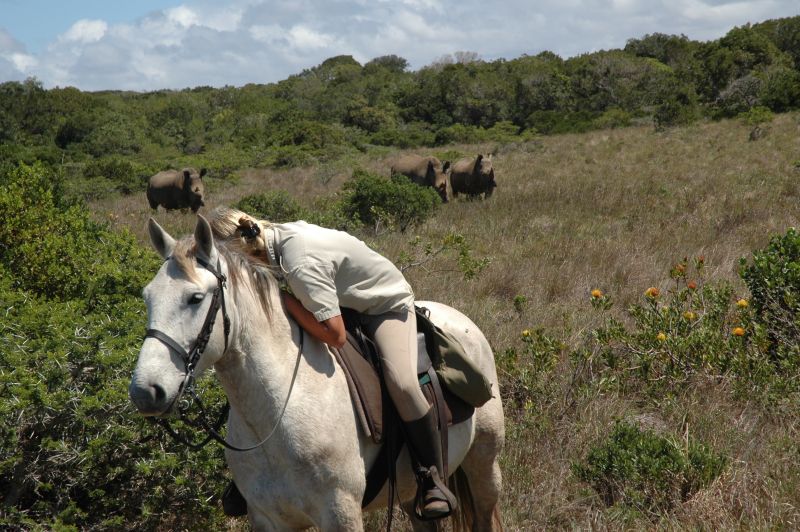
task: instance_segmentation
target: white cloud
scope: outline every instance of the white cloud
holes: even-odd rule
[[[86,43],[96,42],[101,39],[105,34],[108,28],[107,22],[100,20],[91,20],[83,19],[76,22],[63,34],[58,39],[65,42]]]
[[[292,46],[301,50],[306,50],[323,49],[333,44],[336,40],[333,36],[315,31],[303,25],[298,25],[291,28],[288,33],[289,40]]]
[[[199,24],[199,18],[195,12],[184,5],[175,8],[166,10],[165,13],[168,20],[175,23],[180,26],[187,28],[191,26]]]
[[[30,71],[38,65],[38,60],[33,56],[27,54],[21,53],[12,53],[9,58],[14,67],[22,73],[26,73]]]
[[[217,86],[278,81],[335,55],[348,54],[363,62],[382,55],[395,54],[406,58],[414,70],[455,51],[476,51],[483,59],[508,58],[550,50],[565,58],[599,49],[623,47],[627,39],[655,32],[683,34],[696,41],[717,38],[736,25],[797,14],[796,0],[557,0],[488,2],[475,0],[232,0],[223,4],[209,0],[184,0],[182,5],[150,14],[122,25],[87,19],[78,20],[39,55],[27,54],[25,47],[0,27],[0,81],[24,74],[37,76],[47,86],[71,84],[86,90],[111,89],[149,90],[207,85]]]

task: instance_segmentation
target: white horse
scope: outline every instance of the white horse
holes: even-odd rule
[[[148,311],[148,329],[159,329],[188,351],[202,327],[219,281],[204,265],[217,265],[228,280],[224,293],[231,327],[228,339],[219,318],[195,367],[197,375],[213,365],[231,406],[226,441],[242,448],[259,442],[275,429],[273,437],[255,449],[244,452],[226,450],[226,459],[236,483],[247,502],[248,517],[254,530],[296,530],[314,527],[327,531],[363,530],[361,503],[367,475],[380,450],[362,430],[352,404],[344,374],[326,346],[301,331],[284,309],[276,280],[247,256],[222,242],[215,243],[209,223],[200,216],[194,234],[177,242],[151,219],[149,225],[151,241],[165,262],[143,292]],[[495,397],[477,410],[472,418],[450,428],[448,455],[459,506],[458,517],[451,520],[455,529],[490,530],[501,529],[498,501],[502,481],[498,459],[504,443],[504,421],[493,355],[486,338],[472,321],[452,308],[433,302],[418,302],[429,309],[432,321],[456,336],[493,385]],[[154,338],[144,339],[129,389],[132,401],[143,416],[169,416],[185,385],[186,367],[181,352]],[[416,487],[407,451],[403,451],[397,463],[397,489],[403,509],[410,514],[414,530],[436,530],[434,523],[415,520],[412,508]],[[386,486],[366,509],[385,508],[388,496]]]

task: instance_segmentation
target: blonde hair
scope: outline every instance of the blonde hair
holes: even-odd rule
[[[277,268],[270,262],[267,248],[265,231],[271,227],[272,223],[266,220],[259,220],[239,210],[224,206],[218,206],[210,213],[208,218],[214,237],[221,245],[217,249],[226,256],[229,262],[235,261],[243,271],[248,271],[252,282],[251,288],[257,295],[267,316],[271,316],[272,311],[269,302],[269,295],[277,292],[279,287],[276,277]],[[259,230],[257,235],[248,238],[242,234],[242,229],[250,229],[256,225]],[[237,284],[237,268],[229,269],[232,284]]]
[[[229,246],[236,248],[249,255],[265,262],[269,262],[265,230],[271,227],[272,223],[266,220],[259,220],[243,211],[225,206],[218,206],[210,213],[209,220],[214,237],[223,241]],[[243,235],[243,229],[250,229],[257,226],[257,234],[251,237]]]

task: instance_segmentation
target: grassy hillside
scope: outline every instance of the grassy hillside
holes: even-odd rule
[[[447,146],[412,151],[452,159],[458,156],[493,151],[498,189],[489,201],[456,201],[443,205],[428,222],[407,232],[359,235],[392,259],[413,251],[412,238],[435,243],[451,231],[464,235],[475,256],[491,258],[491,265],[476,279],[467,282],[448,255],[407,273],[418,298],[441,301],[462,310],[482,328],[498,356],[506,401],[508,440],[504,461],[505,489],[502,503],[507,530],[567,528],[782,528],[800,520],[797,404],[746,397],[726,375],[700,374],[660,395],[635,386],[586,385],[571,359],[575,351],[592,343],[591,333],[611,314],[626,324],[632,320],[624,309],[643,300],[645,290],[653,285],[665,293],[677,283],[668,274],[676,263],[704,258],[702,277],[691,270],[688,277],[704,285],[727,280],[732,286],[731,302],[749,295],[738,275],[739,259],[766,245],[770,237],[798,224],[800,187],[800,113],[780,114],[762,128],[767,134],[751,142],[751,127],[739,121],[705,122],[658,132],[647,126],[544,137],[521,143]],[[667,511],[644,512],[606,505],[596,491],[576,477],[571,464],[584,460],[589,449],[610,432],[618,418],[683,442],[701,442],[728,458],[720,477]],[[326,165],[281,170],[257,169],[239,171],[233,179],[209,182],[206,209],[235,202],[249,194],[282,188],[311,209],[316,198],[334,195],[356,166],[384,174],[399,151],[377,149]],[[151,214],[143,194],[100,199],[90,206],[95,217],[129,229],[145,243],[145,221]],[[554,342],[553,361],[543,367],[530,358],[506,356],[510,350],[527,354],[525,331],[540,330]],[[189,233],[195,222],[191,214],[157,212],[156,219],[173,234]],[[590,305],[592,289],[600,289],[615,305],[604,315]]]

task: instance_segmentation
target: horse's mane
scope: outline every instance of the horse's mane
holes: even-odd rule
[[[215,247],[228,265],[228,276],[231,287],[235,290],[242,284],[243,280],[248,279],[247,287],[260,303],[267,317],[271,317],[272,308],[271,301],[272,294],[277,294],[279,287],[277,279],[271,267],[240,242],[235,239],[215,239]],[[194,236],[190,235],[178,241],[175,246],[172,256],[180,271],[191,279],[197,279],[197,247]]]

